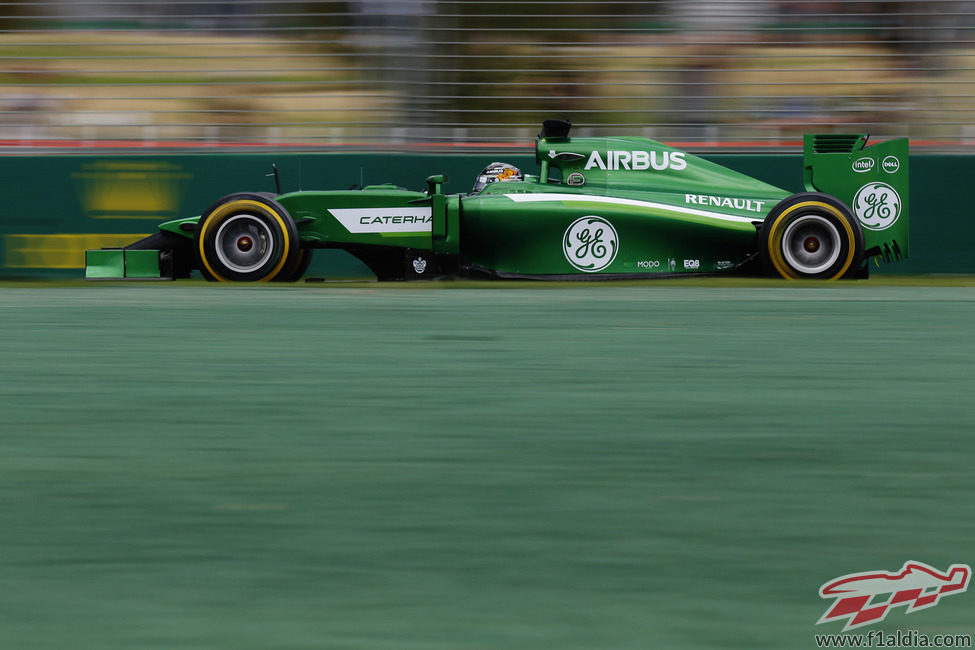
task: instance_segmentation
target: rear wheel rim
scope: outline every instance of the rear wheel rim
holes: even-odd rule
[[[782,237],[782,253],[788,265],[799,273],[813,275],[825,272],[835,264],[841,255],[842,237],[836,225],[821,215],[809,214],[798,217],[788,225]]]
[[[214,246],[217,257],[226,268],[237,273],[253,273],[267,264],[273,253],[273,234],[268,224],[256,216],[248,214],[239,214],[228,219],[221,224],[214,238]]]

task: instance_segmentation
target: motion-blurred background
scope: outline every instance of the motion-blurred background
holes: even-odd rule
[[[975,2],[963,0],[865,2],[784,0],[517,1],[362,0],[347,2],[306,2],[243,0],[196,1],[44,0],[0,3],[0,139],[5,146],[116,144],[201,146],[213,144],[378,147],[385,149],[433,148],[475,143],[503,146],[528,143],[546,117],[570,117],[585,132],[639,134],[688,146],[790,144],[805,130],[865,131],[877,136],[910,136],[914,145],[947,150],[975,143],[975,127],[969,118],[975,108]]]
[[[368,0],[340,2],[41,0],[0,4],[0,278],[0,477],[0,648],[124,650],[135,648],[423,650],[721,648],[809,648],[840,624],[816,625],[828,606],[818,587],[850,572],[895,571],[910,559],[943,569],[971,561],[975,524],[962,505],[975,491],[971,396],[975,388],[975,295],[970,287],[886,286],[879,278],[833,286],[561,286],[526,284],[498,291],[452,285],[254,287],[151,283],[32,286],[21,278],[83,277],[84,249],[124,245],[152,232],[160,221],[196,214],[230,191],[272,191],[271,164],[280,167],[283,191],[389,181],[419,189],[426,174],[449,172],[459,193],[494,156],[533,169],[531,142],[542,118],[570,117],[577,133],[645,135],[689,148],[787,189],[802,190],[802,158],[793,148],[802,132],[845,131],[911,137],[912,259],[892,266],[899,273],[974,273],[971,183],[975,137],[975,1],[822,2],[709,0],[627,2]],[[901,608],[869,630],[972,636],[970,592],[908,617]],[[324,278],[345,277],[338,262],[317,253]]]

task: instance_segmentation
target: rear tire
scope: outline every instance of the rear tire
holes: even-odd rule
[[[850,210],[837,198],[821,193],[800,193],[787,198],[774,207],[765,219],[759,238],[759,249],[764,268],[768,274],[789,279],[836,279],[855,276],[862,265],[864,251],[863,234],[859,223]]]
[[[199,269],[205,278],[212,281],[261,282],[292,277],[301,260],[298,232],[294,221],[283,207],[273,199],[261,194],[241,193],[227,196],[214,203],[202,216],[196,230],[194,244]]]

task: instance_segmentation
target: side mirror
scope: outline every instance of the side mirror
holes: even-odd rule
[[[431,196],[435,194],[443,194],[442,187],[449,180],[447,175],[443,174],[429,176],[426,180],[427,186],[427,194]]]

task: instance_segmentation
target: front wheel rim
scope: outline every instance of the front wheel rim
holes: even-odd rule
[[[797,272],[809,275],[819,274],[831,268],[841,256],[842,238],[837,226],[821,215],[810,214],[798,217],[788,225],[782,237],[782,253],[788,265]]]
[[[214,248],[220,263],[233,272],[242,273],[253,273],[267,264],[273,253],[273,234],[269,226],[262,219],[250,214],[239,214],[228,219],[220,225],[214,238]]]

